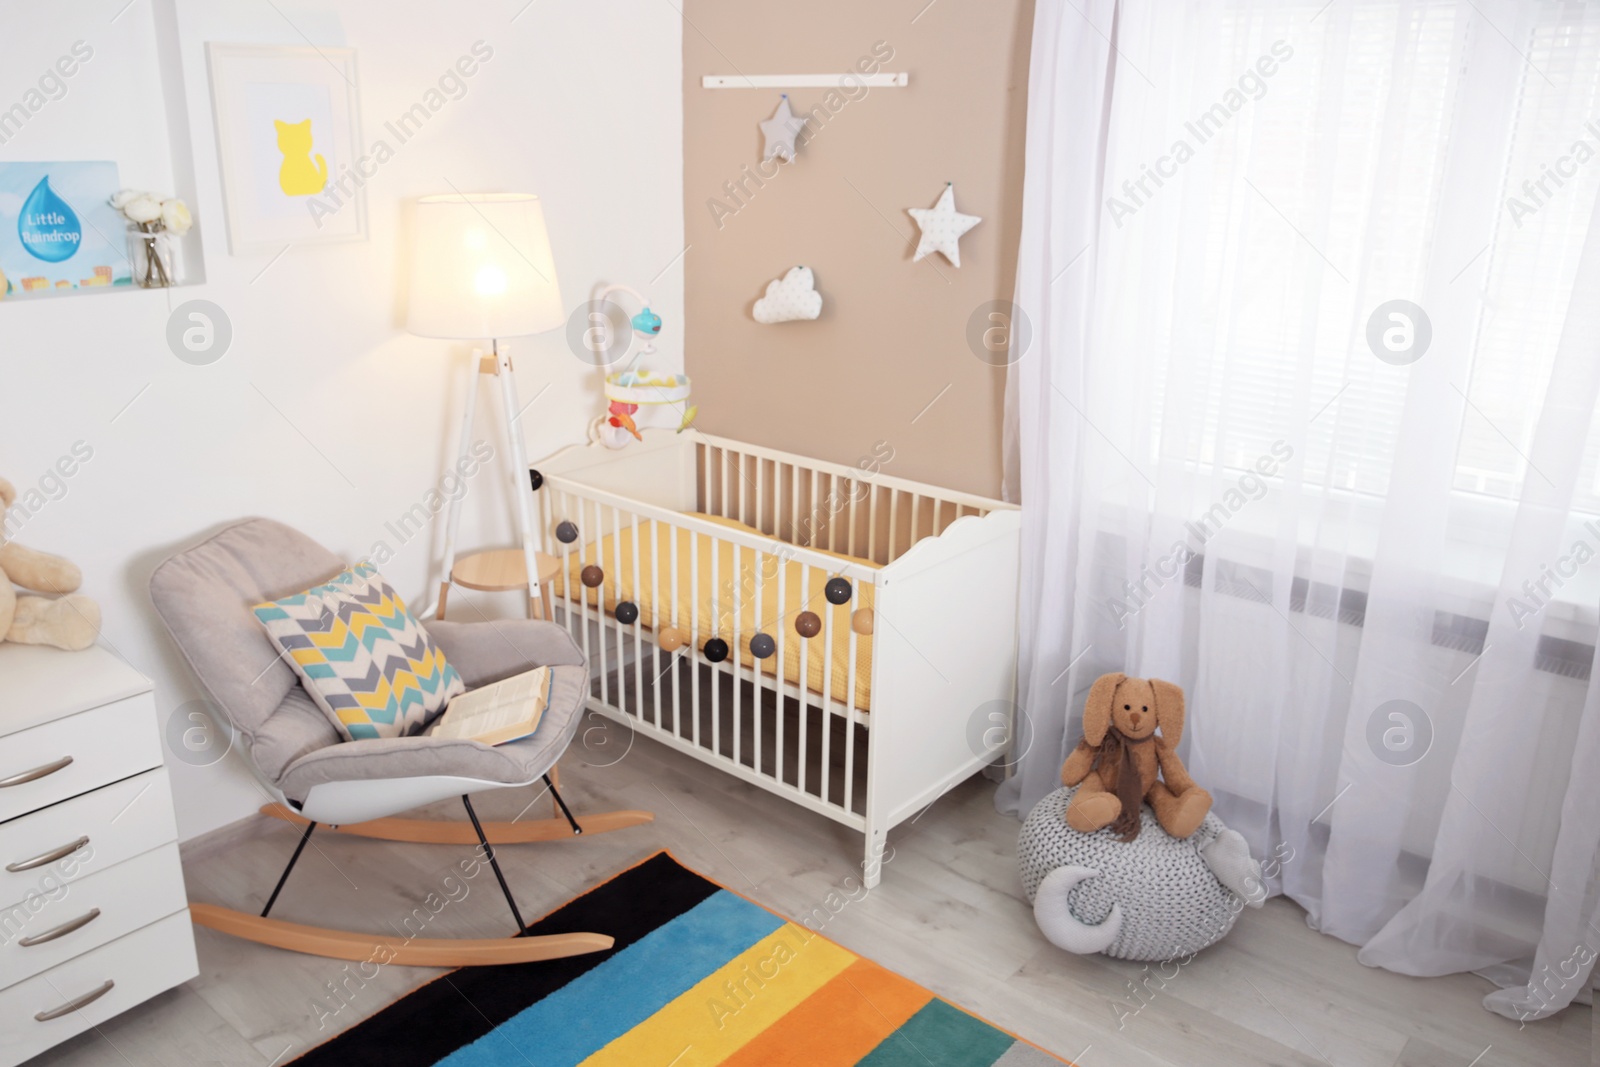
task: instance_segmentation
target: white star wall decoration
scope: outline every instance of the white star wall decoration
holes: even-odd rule
[[[940,252],[953,266],[960,267],[959,238],[982,221],[980,217],[958,213],[954,207],[953,185],[949,182],[933,209],[907,209],[921,229],[921,237],[913,258],[915,263],[933,252]]]
[[[762,162],[770,161],[776,156],[785,161],[793,161],[796,154],[796,138],[806,125],[806,120],[794,116],[787,94],[783,94],[773,116],[759,124],[765,143]]]

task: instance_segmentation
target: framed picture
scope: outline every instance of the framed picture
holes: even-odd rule
[[[98,292],[132,285],[126,220],[108,202],[119,187],[117,165],[113,162],[0,162],[0,301],[87,292]]]
[[[207,53],[230,247],[233,254],[274,253],[289,245],[364,240],[366,236],[365,199],[354,164],[361,152],[356,56],[353,49],[242,45],[208,42]]]

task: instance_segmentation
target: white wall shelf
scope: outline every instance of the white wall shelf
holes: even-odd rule
[[[845,73],[834,74],[748,75],[707,75],[702,77],[702,87],[709,89],[767,89],[865,87],[906,87],[909,83],[908,72],[884,72],[872,74]]]

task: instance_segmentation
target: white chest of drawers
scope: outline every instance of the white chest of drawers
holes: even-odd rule
[[[199,973],[176,843],[176,826],[150,683],[103,648],[75,652],[0,643],[0,1067],[10,1067]]]

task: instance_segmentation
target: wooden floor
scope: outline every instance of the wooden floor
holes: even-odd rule
[[[837,892],[823,934],[1084,1067],[1171,1067],[1328,1064],[1337,1067],[1466,1067],[1600,1065],[1590,1008],[1577,1007],[1523,1028],[1480,1007],[1489,984],[1471,976],[1418,980],[1362,967],[1352,947],[1309,930],[1298,907],[1280,899],[1245,915],[1230,936],[1160,987],[1153,977],[1137,997],[1128,983],[1146,979],[1139,966],[1066,954],[1042,941],[1018,885],[1014,856],[1018,823],[993,811],[991,783],[970,779],[890,837],[892,855],[877,891],[851,894],[861,849],[858,836],[641,737],[613,764],[624,738],[605,745],[575,746],[563,764],[563,794],[578,811],[630,806],[656,810],[658,823],[601,837],[500,850],[525,915],[539,915],[662,847],[703,873],[791,917],[812,913]],[[277,1067],[440,972],[390,967],[363,981],[354,967],[249,944],[197,929],[202,977],[31,1061],[36,1065],[255,1065]],[[452,847],[396,844],[317,833],[273,913],[280,918],[357,929],[396,931],[413,912],[429,917],[425,936],[493,936],[511,929],[505,902],[487,875],[466,884],[444,881],[464,853]],[[185,849],[189,893],[194,900],[258,909],[295,842],[291,827],[263,817]],[[550,799],[528,790],[485,794],[474,804],[485,819],[546,816]],[[445,804],[436,814],[457,818],[460,805]],[[436,916],[423,903],[432,891]]]

